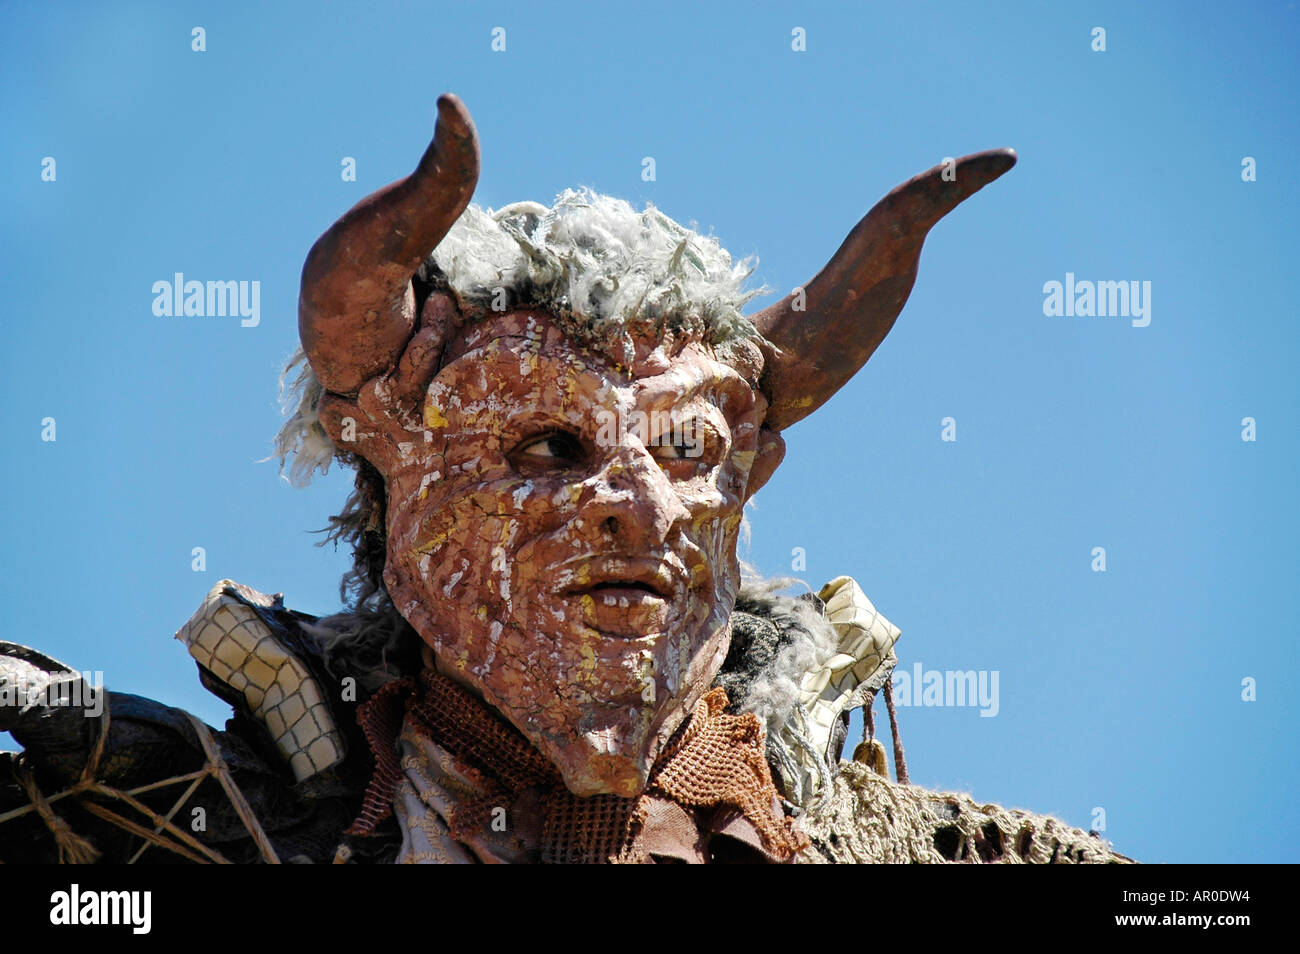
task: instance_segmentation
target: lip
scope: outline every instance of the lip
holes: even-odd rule
[[[568,578],[557,590],[563,597],[591,596],[595,601],[611,605],[627,605],[653,601],[676,602],[685,591],[685,575],[667,561],[650,558],[629,558],[610,556],[602,556],[582,560],[568,570]]]

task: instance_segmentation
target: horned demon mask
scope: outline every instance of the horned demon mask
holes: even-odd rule
[[[980,153],[931,170],[892,191],[861,220],[826,267],[802,289],[746,320],[738,310],[753,293],[740,290],[747,272],[716,245],[657,213],[584,192],[564,193],[552,208],[524,202],[492,214],[468,206],[479,172],[479,145],[469,113],[455,96],[444,95],[433,141],[413,174],[363,199],[317,241],[304,266],[300,304],[301,342],[318,383],[314,411],[335,447],[360,455],[381,473],[387,491],[385,584],[395,605],[429,647],[430,664],[484,698],[554,763],[575,795],[639,793],[665,743],[716,677],[729,645],[728,621],[740,582],[736,545],[744,503],[767,481],[783,457],[782,431],[820,407],[864,364],[892,326],[913,285],[923,238],[940,217],[1015,164],[1011,150]]]

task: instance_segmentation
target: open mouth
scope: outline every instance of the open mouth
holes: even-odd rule
[[[667,599],[669,595],[656,585],[638,581],[605,581],[586,588],[585,592],[598,596],[603,594],[617,596],[639,595],[650,596]]]
[[[555,597],[570,604],[573,619],[607,637],[618,639],[660,638],[690,606],[690,579],[674,553],[664,557],[615,554],[576,555],[555,570]]]
[[[659,561],[641,560],[594,560],[578,574],[579,580],[561,590],[563,596],[590,596],[598,602],[607,605],[641,604],[650,601],[672,602],[680,589],[669,567]]]
[[[666,588],[656,584],[632,580],[607,580],[598,583],[575,588],[565,591],[567,596],[590,596],[598,603],[623,606],[671,600],[671,594]]]

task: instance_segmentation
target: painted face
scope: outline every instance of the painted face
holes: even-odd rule
[[[728,619],[739,583],[736,543],[762,410],[749,383],[703,345],[639,342],[630,368],[575,344],[543,313],[517,311],[486,319],[451,345],[423,401],[423,444],[406,444],[386,471],[388,531],[387,587],[398,608],[433,649],[441,671],[471,687],[522,731],[560,770],[568,787],[578,795],[638,793],[664,743],[714,678],[729,645]]]

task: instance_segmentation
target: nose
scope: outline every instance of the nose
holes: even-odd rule
[[[620,549],[638,550],[662,546],[667,540],[675,524],[688,518],[690,514],[661,468],[636,437],[630,437],[607,455],[599,472],[587,481],[586,490],[590,495],[579,516],[589,534],[597,534]]]

